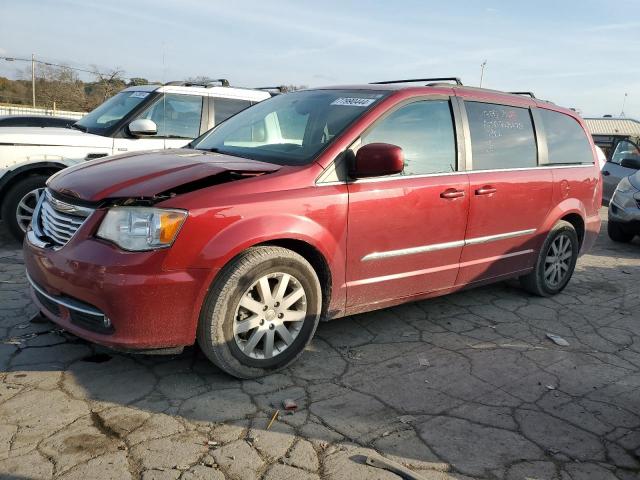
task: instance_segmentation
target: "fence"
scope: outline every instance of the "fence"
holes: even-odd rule
[[[64,117],[77,119],[82,118],[87,112],[78,112],[70,111],[28,107],[21,105],[0,105],[0,115],[31,115]]]

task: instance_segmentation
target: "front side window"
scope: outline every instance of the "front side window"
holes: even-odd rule
[[[213,99],[214,107],[214,111],[215,125],[217,125],[228,118],[245,109],[251,105],[251,101],[244,100],[225,98],[217,97]]]
[[[593,152],[585,131],[573,117],[562,113],[544,109],[538,109],[543,122],[547,141],[548,155],[550,164],[573,164],[594,163],[594,159]]]
[[[475,102],[465,102],[470,131],[472,150],[473,170],[503,169],[535,167],[537,163],[537,147],[530,113],[528,109],[503,105]]]
[[[166,94],[138,117],[151,120],[157,125],[157,137],[170,138],[178,138],[193,139],[199,135],[202,112],[202,97],[193,95]]]
[[[449,102],[445,100],[431,100],[412,103],[396,110],[380,121],[370,130],[361,137],[362,145],[378,142],[392,144],[402,148],[405,160],[403,175],[413,175],[449,172],[456,170],[456,154],[455,135]]]
[[[623,159],[630,158],[640,158],[640,151],[638,147],[634,143],[624,140],[617,143],[616,148],[613,155],[611,160],[613,163],[620,164]]]
[[[112,127],[148,98],[151,93],[144,91],[123,91],[110,98],[77,122],[80,127],[90,133],[100,135],[104,134]]]
[[[194,143],[194,148],[211,151],[284,165],[303,165],[309,163],[341,133],[385,96],[386,92],[367,90],[330,90],[308,90],[283,94],[261,102],[237,114],[215,128]]]

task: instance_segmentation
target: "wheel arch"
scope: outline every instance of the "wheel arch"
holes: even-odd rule
[[[331,270],[325,257],[321,251],[311,244],[303,240],[292,238],[278,238],[261,243],[257,243],[252,247],[267,246],[278,246],[293,251],[301,256],[310,263],[317,275],[319,280],[322,293],[322,314],[321,318],[325,317],[331,300],[332,278]]]
[[[560,203],[553,208],[547,216],[546,220],[541,230],[548,233],[558,221],[564,220],[570,223],[576,229],[581,250],[584,243],[586,231],[586,221],[587,215],[585,207],[583,203],[577,199],[573,198],[569,198]]]
[[[580,247],[581,248],[584,242],[585,232],[585,222],[582,216],[576,212],[572,212],[567,214],[560,219],[566,221],[572,225],[576,231]]]
[[[40,175],[50,176],[54,173],[68,167],[65,164],[57,162],[45,161],[47,162],[40,162],[23,165],[13,170],[8,171],[0,180],[0,206],[3,202],[7,193],[15,183],[17,181],[29,176]]]

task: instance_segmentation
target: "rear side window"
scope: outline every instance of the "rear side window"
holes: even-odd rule
[[[471,137],[473,169],[478,170],[536,167],[537,163],[537,147],[530,113],[528,109],[516,107],[478,102],[465,102]]]
[[[539,109],[544,126],[547,141],[549,164],[578,164],[585,163],[589,164],[594,162],[592,149],[585,132],[577,121],[573,118],[567,115],[554,111],[543,109]]]
[[[455,135],[449,102],[445,100],[431,100],[412,103],[398,109],[379,122],[362,137],[362,145],[379,142],[397,145],[403,149],[405,160],[403,175],[414,175],[451,172],[456,170],[456,156]]]
[[[243,110],[251,105],[250,101],[225,98],[214,98],[214,107],[215,125],[217,125],[230,117]]]

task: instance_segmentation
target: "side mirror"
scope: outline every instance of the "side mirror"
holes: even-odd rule
[[[402,172],[404,167],[404,154],[402,148],[395,145],[384,143],[372,143],[363,146],[358,150],[349,172],[351,177],[356,178],[376,177],[397,174]]]
[[[128,129],[131,135],[138,137],[153,136],[157,134],[157,127],[156,123],[151,120],[147,119],[137,119],[128,124]]]
[[[630,158],[626,158],[622,159],[620,165],[624,167],[633,169],[638,170],[640,170],[640,157],[632,157]]]

